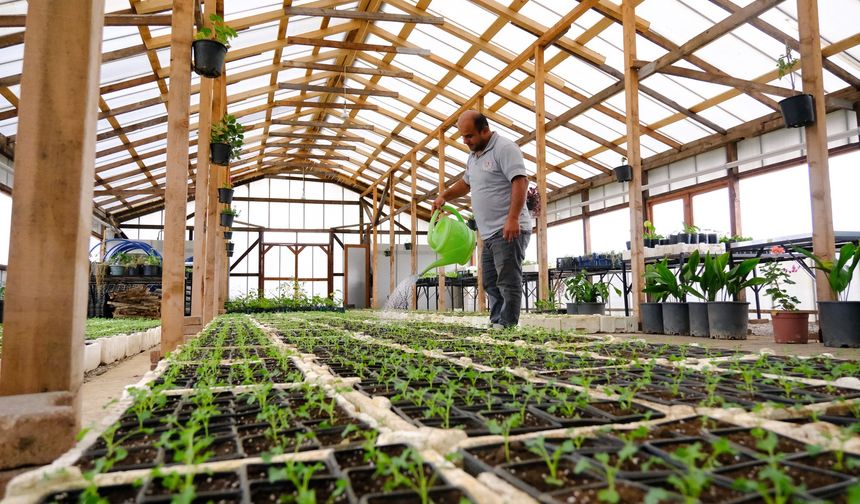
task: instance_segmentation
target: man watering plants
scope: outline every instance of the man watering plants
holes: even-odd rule
[[[522,263],[531,233],[530,218],[525,204],[528,184],[522,153],[515,143],[491,131],[486,117],[474,110],[463,112],[456,123],[464,142],[471,151],[464,176],[450,187],[443,191],[433,204],[433,209],[440,209],[447,201],[454,200],[471,192],[472,206],[479,233],[483,241],[482,259],[483,281],[490,305],[490,321],[493,328],[504,328],[518,325],[522,292]]]

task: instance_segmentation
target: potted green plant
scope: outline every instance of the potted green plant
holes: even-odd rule
[[[786,128],[796,128],[806,126],[815,122],[815,115],[814,100],[812,95],[800,93],[781,100],[779,104],[783,117]],[[795,91],[795,82],[793,70],[797,63],[797,60],[793,58],[791,48],[786,44],[786,51],[784,55],[780,55],[777,61],[777,65],[780,79],[787,74],[790,80],[792,90]]]
[[[241,153],[241,149],[244,143],[244,127],[236,121],[236,117],[230,114],[225,114],[220,121],[212,124],[210,132],[210,159],[212,163],[225,166],[229,164],[230,160],[240,157]]]
[[[605,304],[609,296],[609,285],[602,281],[589,281],[586,270],[582,270],[580,273],[573,277],[565,278],[565,286],[567,295],[574,303],[567,303],[567,314],[594,315],[601,315],[605,314]],[[616,288],[616,292],[620,295],[620,291]]]
[[[640,303],[640,319],[642,332],[656,334],[663,334],[663,328],[662,303],[669,293],[657,289],[654,274],[655,264],[647,264],[645,267],[645,286],[643,290],[646,294],[649,302]]]
[[[127,272],[127,265],[133,260],[127,252],[119,252],[111,257],[109,264],[109,276],[124,276]]]
[[[161,257],[160,257],[153,254],[145,256],[143,268],[143,276],[157,276],[161,275],[161,269],[162,261]]]
[[[232,237],[233,232],[231,230],[228,230],[224,231],[224,236],[225,240],[230,240]]]
[[[749,303],[737,301],[738,294],[747,288],[764,284],[766,279],[762,277],[749,278],[759,262],[759,258],[747,259],[728,269],[729,254],[725,253],[716,256],[706,255],[702,274],[703,278],[702,283],[704,291],[712,294],[718,292],[722,293],[722,301],[708,301],[708,320],[710,337],[718,339],[746,339],[748,326],[748,307]]]
[[[765,292],[771,298],[772,308],[771,314],[774,339],[775,343],[808,343],[808,326],[809,313],[798,311],[800,301],[797,297],[787,294],[785,286],[796,284],[791,278],[788,270],[777,262],[770,262],[763,265],[762,270],[763,277],[766,279]]]
[[[655,227],[650,220],[646,220],[643,224],[644,228],[643,238],[645,247],[655,247],[663,237],[663,236],[656,233]]]
[[[802,248],[795,249],[814,261],[814,267],[825,274],[834,297],[838,301],[818,301],[819,324],[822,340],[825,346],[834,347],[860,347],[860,301],[848,301],[848,295],[855,270],[860,260],[860,245],[852,243],[847,243],[840,248],[837,260],[825,260]]]
[[[202,27],[195,35],[195,39],[192,44],[193,66],[195,73],[205,77],[214,78],[221,76],[227,50],[229,46],[228,41],[233,38],[237,37],[237,32],[225,23],[222,17],[216,14],[212,14],[209,18],[213,27]]]
[[[632,180],[632,166],[627,163],[627,157],[622,157],[621,165],[613,169],[617,182],[626,182]]]
[[[668,265],[668,259],[664,258],[645,273],[646,286],[645,290],[646,294],[661,296],[674,301],[664,301],[661,305],[662,309],[663,329],[664,334],[689,335],[689,314],[686,299],[687,291],[682,282],[670,269]]]
[[[697,226],[684,224],[682,222],[683,228],[683,232],[679,233],[678,237],[678,241],[682,243],[689,244],[693,244],[698,243],[698,235],[699,229]]]
[[[696,337],[710,337],[707,298],[704,289],[699,290],[694,286],[699,285],[701,288],[701,278],[700,271],[701,257],[699,251],[695,250],[690,255],[681,270],[680,274],[683,285],[687,292],[702,302],[689,302],[688,307],[690,335]],[[717,294],[713,292],[713,297]]]
[[[239,210],[229,207],[221,210],[220,215],[221,224],[223,227],[232,228],[234,218],[240,214]]]
[[[218,197],[219,203],[230,204],[232,203],[233,194],[233,190],[232,185],[228,179],[222,186],[218,188]]]

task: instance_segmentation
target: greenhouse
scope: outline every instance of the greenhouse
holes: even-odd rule
[[[853,0],[74,0],[4,0],[0,2],[0,503],[295,503],[299,504],[860,503],[860,154],[860,2]]]

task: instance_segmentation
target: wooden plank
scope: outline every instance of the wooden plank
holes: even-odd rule
[[[323,70],[345,74],[360,74],[384,76],[396,78],[411,79],[415,76],[412,72],[380,69],[374,68],[355,66],[340,65],[310,62],[288,61],[283,61],[280,65],[284,68],[298,68],[316,70]]]
[[[360,142],[365,140],[361,137],[347,134],[329,135],[313,133],[295,133],[291,132],[275,131],[268,134],[273,137],[278,137],[304,139],[315,140],[333,140],[351,142]]]
[[[167,167],[165,198],[164,241],[162,279],[162,302],[161,306],[162,326],[161,349],[163,353],[171,352],[183,341],[184,293],[185,236],[184,232],[186,217],[188,150],[189,125],[191,49],[193,26],[192,0],[176,0],[173,4],[173,20],[171,28],[171,65],[176,69],[170,80],[168,108]]]
[[[438,131],[438,150],[437,154],[438,164],[438,190],[440,194],[445,188],[445,154],[446,142],[445,129],[441,127]],[[437,311],[446,311],[446,304],[445,267],[443,266],[438,269],[438,286],[437,290],[438,296]]]
[[[195,178],[195,212],[194,223],[195,229],[193,246],[192,298],[191,302],[192,316],[203,317],[204,288],[206,252],[206,227],[209,204],[214,205],[215,201],[209,201],[209,192],[210,176],[209,154],[210,146],[210,137],[209,133],[212,122],[212,111],[213,79],[203,78],[200,85],[198,125],[198,131],[203,133],[198,135],[197,152],[205,154],[198,157]],[[215,0],[206,0],[203,27],[211,27],[210,16],[215,13]]]
[[[69,391],[75,399],[71,405],[74,425],[47,430],[44,438],[28,440],[46,446],[54,445],[60,453],[74,444],[74,432],[80,428],[80,389],[83,377],[85,307],[87,303],[89,262],[88,255],[92,223],[95,137],[97,121],[99,73],[104,5],[102,0],[70,0],[59,3],[38,1],[28,2],[27,41],[23,51],[23,68],[29,77],[22,84],[15,165],[22,169],[16,170],[12,204],[10,253],[6,281],[7,293],[5,297],[3,355],[0,365],[0,395],[32,394],[53,391]]]
[[[535,89],[536,153],[536,171],[538,192],[542,195],[547,194],[547,177],[545,122],[545,96],[544,85],[545,77],[544,46],[536,46],[534,63],[535,67]],[[541,198],[537,221],[537,230],[538,268],[539,272],[537,297],[541,300],[549,300],[549,276],[547,242],[547,219],[545,198]]]
[[[296,158],[301,159],[346,160],[350,159],[348,156],[331,154],[320,154],[298,153],[293,153],[281,152],[279,153],[269,153],[265,155],[269,157]]]
[[[171,15],[139,15],[117,14],[106,14],[104,17],[104,26],[171,26]],[[26,15],[0,15],[0,28],[5,28],[24,27],[26,22]]]
[[[644,263],[642,170],[640,148],[639,98],[639,81],[642,74],[641,70],[637,73],[634,64],[637,52],[636,45],[635,7],[632,2],[623,2],[622,7],[624,59],[624,88],[625,92],[628,164],[632,166],[633,178],[628,184],[628,204],[630,212],[631,260],[631,308],[633,317],[640,317],[640,304],[645,302],[644,287]]]
[[[355,19],[367,21],[381,21],[420,24],[427,24],[440,25],[444,23],[444,18],[437,16],[421,16],[380,12],[370,12],[348,9],[315,8],[297,7],[287,7],[283,9],[286,16],[307,16],[336,18]]]
[[[315,143],[266,143],[266,147],[281,147],[287,149],[297,148],[302,149],[334,150],[345,150],[354,151],[358,148],[356,146],[348,145],[317,144]]]
[[[333,108],[347,110],[370,110],[375,111],[379,110],[378,105],[368,104],[335,103],[331,102],[321,102],[301,100],[274,100],[273,106],[311,107],[318,108]]]
[[[639,80],[642,80],[663,68],[679,60],[723,36],[740,26],[757,17],[782,2],[784,0],[758,0],[733,13],[697,35],[676,49],[643,66],[638,72]],[[631,68],[634,66],[631,60]]]
[[[396,274],[395,263],[396,256],[395,243],[395,225],[396,219],[392,216],[395,208],[395,198],[396,192],[391,189],[389,199],[389,212],[392,218],[389,219],[389,298],[394,294],[395,288],[395,278]],[[391,180],[391,184],[393,185],[395,181]]]
[[[732,236],[742,236],[740,191],[738,175],[739,171],[737,167],[733,167],[727,170],[730,226],[730,232]],[[730,163],[738,160],[737,147],[737,142],[733,142],[726,145],[726,162]]]
[[[270,124],[277,125],[295,126],[313,128],[346,129],[368,130],[373,131],[375,126],[369,125],[345,123],[336,123],[324,121],[309,121],[297,120],[273,119]]]
[[[305,91],[312,91],[337,94],[341,95],[348,94],[364,96],[378,96],[396,98],[400,95],[396,92],[382,91],[367,89],[327,86],[291,83],[278,83],[279,89]]]
[[[371,296],[371,307],[375,309],[379,309],[378,288],[379,279],[377,274],[378,254],[378,227],[372,220],[370,224],[372,231],[371,245],[372,249],[371,260],[372,289]],[[376,188],[374,185],[372,198],[373,212],[376,213],[380,204]]]
[[[411,192],[410,211],[411,243],[412,245],[410,257],[410,271],[413,276],[417,275],[418,260],[417,223],[417,203],[416,199],[417,183],[416,170],[417,172],[417,154],[413,152],[411,158],[410,168],[411,176]],[[411,309],[417,310],[417,287],[414,281],[411,290]]]
[[[803,91],[813,96],[816,121],[805,128],[809,174],[809,185],[812,215],[812,239],[814,252],[824,261],[833,260],[835,256],[835,248],[828,154],[826,110],[824,96],[818,5],[817,0],[797,0],[798,22],[800,44]],[[824,273],[816,269],[816,301],[832,301],[836,300]]]
[[[325,47],[361,51],[365,51],[411,55],[430,56],[432,52],[427,49],[362,43],[339,41],[301,37],[288,37],[287,43],[291,45],[307,45],[317,47]]]

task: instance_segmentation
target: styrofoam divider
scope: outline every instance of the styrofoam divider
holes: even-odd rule
[[[161,327],[155,327],[141,332],[117,335],[89,340],[85,348],[85,372],[92,371],[100,365],[106,365],[130,357],[159,345],[161,338]]]
[[[611,315],[571,315],[522,313],[519,322],[521,327],[532,327],[553,330],[579,331],[589,335],[604,333],[631,333],[638,332],[638,320],[634,317]],[[408,311],[384,310],[371,312],[375,317],[385,320],[402,320],[425,321],[450,324],[456,324],[479,328],[487,328],[488,322],[485,314],[470,315],[467,311],[464,315],[450,315],[430,313],[419,313]]]

